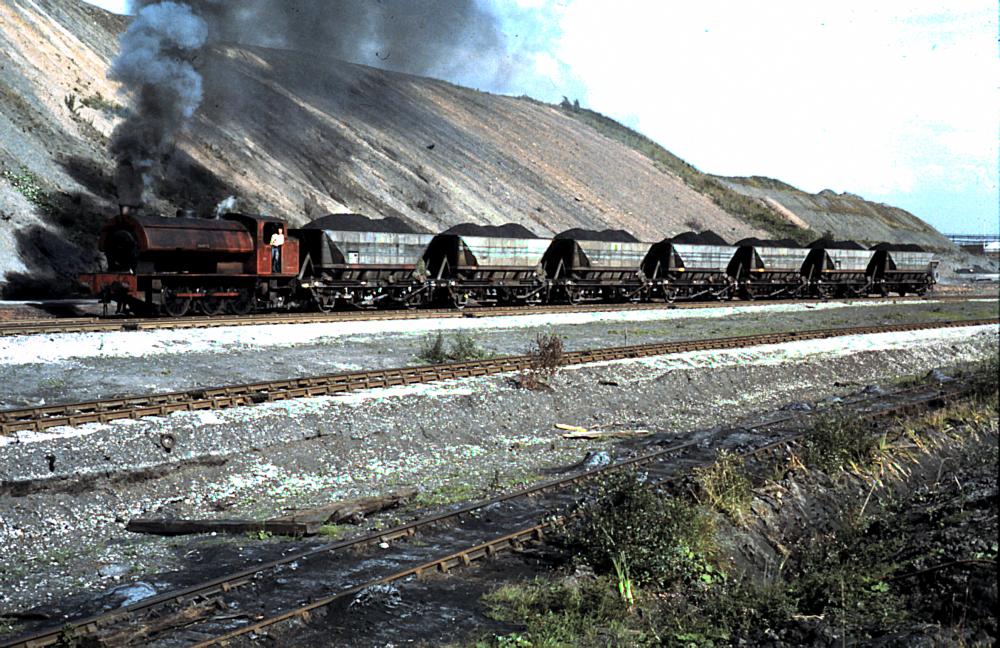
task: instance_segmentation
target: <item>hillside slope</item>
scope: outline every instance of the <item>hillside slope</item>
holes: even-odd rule
[[[671,164],[621,134],[628,130],[529,99],[492,95],[434,80],[394,73],[285,50],[221,45],[205,54],[197,63],[205,77],[206,97],[170,162],[173,180],[160,184],[148,208],[165,214],[187,205],[204,212],[229,194],[239,198],[241,209],[281,215],[298,224],[324,213],[349,212],[398,217],[431,232],[464,221],[493,224],[516,221],[543,236],[573,227],[625,229],[648,241],[692,229],[712,229],[728,239],[793,233],[806,240],[814,234],[671,156]],[[95,267],[100,260],[94,246],[99,225],[116,210],[113,163],[107,152],[108,137],[126,110],[106,74],[127,21],[75,0],[7,0],[0,5],[0,243],[0,274],[8,297],[36,293],[57,277],[66,288],[77,271]],[[239,88],[222,99],[212,88]]]
[[[949,240],[931,226],[905,210],[885,204],[868,201],[856,195],[825,190],[817,194],[811,194],[776,180],[761,177],[739,178],[719,178],[720,183],[745,196],[762,201],[777,211],[786,212],[787,218],[800,220],[817,232],[835,232],[835,237],[870,242],[878,242],[890,240],[916,243],[933,249],[952,250],[953,246]]]

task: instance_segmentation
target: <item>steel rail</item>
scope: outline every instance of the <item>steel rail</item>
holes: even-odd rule
[[[693,439],[628,459],[537,484],[492,498],[355,538],[287,555],[277,560],[261,564],[201,583],[151,597],[122,608],[6,640],[0,639],[0,648],[38,648],[55,645],[67,637],[77,638],[95,634],[160,606],[188,602],[196,597],[202,601],[213,595],[226,593],[249,583],[261,573],[311,557],[387,542],[414,535],[421,529],[472,514],[497,504],[574,486],[608,474],[643,467],[702,443],[704,439]],[[453,567],[466,566],[480,559],[499,553],[530,539],[539,539],[558,518],[553,519],[444,556],[386,577],[370,581],[316,601],[198,645],[213,645],[239,635],[296,617],[307,617],[311,611],[358,592],[374,584],[390,582],[435,569],[446,572]],[[890,394],[865,398],[847,403],[845,407],[860,408],[892,398],[899,398],[931,390],[932,393],[874,412],[862,412],[860,416],[881,418],[928,402],[960,396],[965,390],[957,389],[945,394],[922,385]],[[789,413],[750,428],[758,430],[792,420],[804,419],[826,410]],[[798,433],[749,450],[741,454],[750,456],[782,447],[805,434]]]
[[[312,612],[354,595],[372,586],[391,583],[435,571],[447,573],[454,568],[465,567],[507,551],[519,549],[521,545],[531,541],[541,541],[547,533],[566,524],[580,515],[580,509],[560,515],[552,515],[542,519],[538,523],[462,549],[392,574],[344,589],[306,604],[254,622],[221,635],[194,644],[193,648],[206,648],[210,646],[224,645],[231,640],[297,618],[307,621]],[[883,410],[861,414],[862,418],[881,419],[891,415],[910,411],[923,403],[952,400],[966,390],[954,390],[950,393],[940,393],[927,396],[923,401],[903,403]],[[738,454],[745,460],[761,454],[770,454],[807,436],[808,432],[800,432]],[[597,474],[631,468],[650,463],[671,450],[664,450],[610,466],[589,471],[591,479]],[[689,469],[647,483],[652,488],[661,487],[675,483],[691,470]],[[797,418],[809,413],[799,413]]]
[[[105,423],[117,420],[166,415],[174,412],[219,409],[363,390],[530,370],[535,361],[529,354],[471,361],[333,374],[148,395],[0,411],[0,434],[7,435],[20,431],[37,431],[60,426],[76,426],[88,423]],[[720,350],[855,335],[988,325],[1000,323],[996,318],[941,322],[894,324],[784,332],[735,337],[658,343],[567,352],[562,355],[561,367],[618,360],[624,360],[704,350]]]
[[[0,321],[0,337],[7,336],[64,333],[109,332],[161,330],[259,325],[330,323],[358,321],[470,318],[588,312],[603,312],[676,309],[696,309],[731,306],[763,306],[779,304],[811,304],[837,302],[848,303],[870,301],[874,303],[885,302],[918,303],[925,301],[962,301],[982,297],[945,295],[938,296],[879,298],[854,297],[825,300],[810,299],[798,300],[765,300],[717,302],[645,303],[520,306],[478,307],[461,310],[442,308],[415,310],[374,310],[327,313],[286,313],[233,316],[193,316],[178,318],[125,317],[105,318],[55,318],[31,320]]]

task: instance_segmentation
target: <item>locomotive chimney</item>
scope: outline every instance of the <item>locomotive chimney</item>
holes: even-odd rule
[[[129,161],[123,161],[118,164],[116,175],[116,185],[120,214],[125,216],[136,211],[142,204],[143,182],[141,175]]]

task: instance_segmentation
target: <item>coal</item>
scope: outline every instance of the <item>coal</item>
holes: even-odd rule
[[[341,231],[372,232],[403,233],[421,233],[403,220],[395,217],[389,217],[378,219],[374,219],[358,214],[329,214],[316,219],[305,225],[302,229],[319,229]]]
[[[618,229],[592,230],[580,228],[571,228],[556,235],[554,238],[559,239],[567,239],[612,242],[620,242],[637,243],[641,241],[625,230]]]
[[[866,248],[862,245],[854,241],[837,241],[832,239],[822,238],[809,244],[808,247],[814,249],[819,248],[830,249],[853,250],[865,250]]]
[[[443,234],[451,234],[463,236],[476,236],[500,238],[539,238],[538,236],[522,225],[515,223],[509,223],[498,225],[484,225],[472,223],[463,223],[454,226],[444,231]]]
[[[671,242],[681,244],[701,245],[722,246],[728,246],[729,244],[726,240],[711,230],[706,230],[700,233],[690,231],[679,234],[671,238]]]
[[[887,243],[883,242],[876,245],[869,249],[876,250],[896,251],[917,252],[924,252],[925,250],[920,246],[916,244],[901,244]]]
[[[738,246],[775,247],[786,248],[800,248],[801,246],[795,241],[791,239],[759,239],[754,237],[750,237],[739,241],[733,245]]]

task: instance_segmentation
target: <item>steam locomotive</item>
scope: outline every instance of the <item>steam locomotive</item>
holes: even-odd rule
[[[104,225],[98,243],[107,260],[107,271],[80,276],[83,284],[106,305],[116,302],[120,310],[179,317],[194,311],[206,315],[294,309],[327,311],[337,308],[355,308],[488,305],[553,303],[670,301],[695,299],[826,298],[847,296],[925,294],[936,282],[937,260],[916,246],[881,244],[868,250],[856,243],[821,240],[802,248],[792,242],[749,239],[730,245],[720,239],[688,233],[648,244],[631,237],[574,230],[549,239],[535,237],[523,227],[511,237],[488,227],[462,225],[438,234],[414,232],[396,219],[369,220],[357,215],[332,215],[290,231],[283,220],[232,212],[216,219],[147,216],[124,212]],[[271,239],[280,227],[287,233],[273,267]]]

